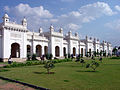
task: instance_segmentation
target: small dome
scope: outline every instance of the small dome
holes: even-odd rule
[[[71,30],[68,32],[71,33]]]
[[[78,36],[78,33],[76,31],[75,36]]]
[[[25,19],[24,17],[23,22],[27,22],[26,17]]]
[[[92,37],[90,37],[90,40],[92,40]]]
[[[63,31],[63,28],[60,28],[61,31]]]
[[[50,27],[52,30],[54,28],[52,24]]]
[[[40,30],[42,30],[41,26],[39,29]]]
[[[42,34],[43,30],[40,26],[39,31],[40,34],[41,32]]]
[[[5,13],[4,18],[9,18],[8,14],[6,14]]]
[[[99,41],[99,39],[96,40]]]

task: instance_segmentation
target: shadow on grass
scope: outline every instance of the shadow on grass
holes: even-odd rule
[[[96,73],[100,71],[92,71],[88,70],[84,71],[78,70],[75,72],[96,72]]]
[[[114,65],[120,65],[120,64],[102,64],[105,65],[111,65],[109,66]]]
[[[65,82],[69,82],[69,80],[62,80]]]
[[[120,60],[120,57],[112,57],[109,59],[115,59]]]
[[[4,69],[0,69],[0,72],[4,72],[9,71],[11,70]]]
[[[34,72],[32,73],[39,74],[55,74],[55,72],[48,72],[50,73],[44,72]]]

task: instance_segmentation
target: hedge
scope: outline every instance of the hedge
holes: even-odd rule
[[[27,61],[24,63],[20,63],[14,62],[11,64],[4,66],[4,68],[9,68],[16,67],[29,66],[36,65],[40,65],[45,64],[47,60],[45,61]],[[65,62],[72,61],[72,59],[56,59],[52,60],[53,62],[54,63],[58,63]]]

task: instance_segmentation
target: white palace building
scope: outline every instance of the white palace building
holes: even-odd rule
[[[101,44],[99,40],[99,39],[89,37],[88,39],[87,35],[85,39],[80,39],[77,32],[73,36],[71,31],[70,31],[64,36],[62,27],[59,31],[60,32],[55,32],[54,29],[55,28],[51,25],[48,32],[43,32],[41,27],[39,30],[39,33],[29,31],[27,27],[27,21],[25,18],[23,19],[21,24],[16,24],[15,22],[11,22],[9,21],[9,17],[6,13],[3,17],[3,21],[4,22],[0,23],[0,59],[4,61],[8,61],[8,59],[11,55],[13,61],[25,61],[27,57],[27,54],[36,54],[38,58],[39,57],[48,53],[50,53],[54,56],[52,57],[64,57],[65,54],[72,54],[75,56],[79,54],[81,54],[84,56],[85,56],[87,52],[91,52],[96,51],[96,52],[105,51],[107,55],[112,53],[112,48],[111,44],[105,41],[104,40]]]

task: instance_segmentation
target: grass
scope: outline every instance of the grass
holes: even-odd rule
[[[43,65],[31,66],[20,67],[12,68],[2,68],[4,69],[1,73],[0,71],[0,76],[1,76],[28,83],[39,86],[47,88],[54,90],[97,90],[95,89],[102,90],[119,90],[120,88],[120,59],[112,59],[104,58],[103,62],[101,64],[100,62],[100,67],[97,68],[96,72],[92,72],[94,71],[90,68],[86,69],[88,68],[82,67],[83,66],[79,63],[75,62],[67,62],[59,63],[55,64],[56,67],[50,71],[55,73],[53,74],[46,74],[46,69],[43,68]],[[92,60],[88,60],[86,62],[88,63]]]

